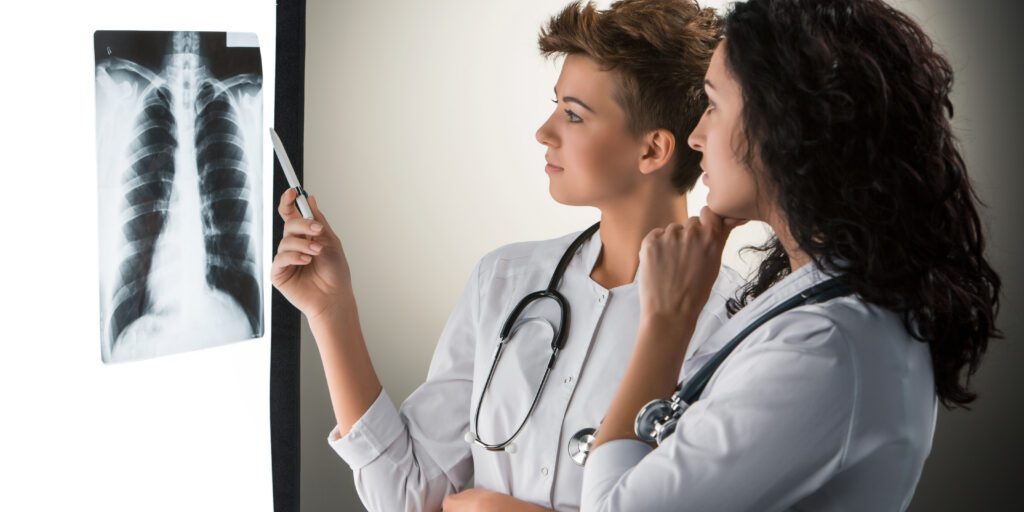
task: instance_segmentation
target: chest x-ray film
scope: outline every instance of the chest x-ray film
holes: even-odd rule
[[[95,38],[101,338],[102,359],[105,363],[131,361],[261,337],[263,333],[261,228],[262,140],[262,60],[255,34],[213,32],[96,31]]]

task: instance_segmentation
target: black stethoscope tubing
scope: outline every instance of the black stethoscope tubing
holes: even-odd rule
[[[500,340],[489,372],[479,398],[474,419],[474,430],[466,434],[466,440],[474,443],[490,451],[515,450],[512,442],[519,434],[534,411],[559,353],[564,346],[570,323],[570,306],[568,300],[557,289],[571,260],[582,243],[593,235],[599,228],[601,222],[597,222],[577,236],[563,254],[552,275],[547,288],[526,295],[510,313],[503,325],[499,335]],[[483,399],[490,386],[497,365],[504,348],[510,340],[509,336],[518,317],[529,304],[540,299],[552,299],[558,304],[560,312],[560,325],[555,330],[551,345],[552,353],[534,399],[525,417],[516,430],[507,440],[499,443],[486,443],[479,438],[479,420]]]

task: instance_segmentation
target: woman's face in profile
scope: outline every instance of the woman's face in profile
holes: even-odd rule
[[[715,50],[705,77],[705,88],[709,103],[698,124],[688,138],[689,147],[702,153],[701,166],[704,173],[702,180],[708,188],[707,205],[712,211],[721,216],[742,219],[764,220],[756,208],[757,188],[753,172],[742,162],[739,156],[743,143],[742,118],[743,99],[741,88],[726,68],[724,48],[727,41],[723,40]]]
[[[548,164],[546,170],[550,179],[549,191],[554,199],[562,204],[578,206],[598,206],[630,192],[642,178],[638,165],[642,149],[640,140],[628,131],[626,114],[615,98],[618,89],[618,77],[614,72],[601,70],[596,61],[584,55],[570,54],[565,59],[555,89],[555,109],[536,133],[536,140],[547,147],[545,157]]]

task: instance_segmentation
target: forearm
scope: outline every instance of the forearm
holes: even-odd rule
[[[606,442],[618,439],[635,439],[634,426],[636,415],[642,407],[652,400],[660,398],[668,398],[674,391],[689,341],[694,331],[699,310],[690,313],[671,315],[660,315],[643,318],[639,327],[637,344],[633,352],[623,379],[600,427],[592,450]]]
[[[354,424],[371,406],[381,391],[381,384],[372,364],[361,329],[354,295],[348,294],[340,302],[338,306],[319,315],[309,321],[311,330],[318,346],[333,407],[341,436],[345,436]]]
[[[471,488],[456,494],[450,495],[443,501],[442,510],[460,511],[471,510],[495,510],[515,512],[553,512],[553,510],[501,493],[479,488]]]
[[[553,509],[549,509],[532,503],[520,500],[514,500],[516,501],[509,506],[501,509],[516,512],[553,512]]]

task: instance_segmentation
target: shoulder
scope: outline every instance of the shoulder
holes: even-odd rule
[[[878,341],[891,345],[896,341],[904,340],[908,342],[912,340],[899,315],[888,309],[866,302],[857,295],[848,295],[835,298],[823,303],[803,306],[792,312],[788,330],[795,330],[811,328],[812,332],[829,332],[834,343],[842,343],[848,351],[865,350]]]
[[[760,335],[751,335],[750,357],[763,353],[788,354],[803,367],[809,365],[824,368],[829,379],[849,382],[858,380],[865,367],[884,361],[894,362],[908,356],[907,349],[913,345],[897,314],[865,302],[856,295],[848,295],[817,304],[804,305],[783,313],[759,329]]]
[[[515,242],[503,245],[486,253],[478,262],[480,280],[486,280],[491,277],[500,277],[534,270],[537,266],[537,262],[544,262],[546,268],[552,266],[557,261],[572,242],[584,230],[580,230],[557,237],[540,240]]]

